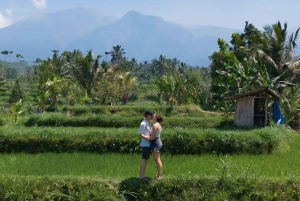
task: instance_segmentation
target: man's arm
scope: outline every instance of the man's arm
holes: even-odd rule
[[[146,125],[147,127],[146,123],[142,122],[140,126],[139,133],[141,137],[142,138],[146,140],[149,140],[149,136],[144,134],[145,129],[146,131]]]

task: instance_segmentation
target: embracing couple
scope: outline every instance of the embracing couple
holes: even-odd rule
[[[162,131],[162,127],[161,124],[163,120],[162,116],[158,114],[155,114],[151,111],[149,110],[144,113],[145,119],[141,122],[140,126],[139,133],[142,139],[140,145],[142,149],[142,160],[140,164],[140,170],[139,179],[142,180],[149,180],[149,179],[146,175],[146,165],[151,153],[152,153],[154,159],[156,163],[157,169],[157,174],[155,178],[153,179],[161,179],[162,177],[162,163],[160,157],[160,152],[162,147],[162,143],[160,137]],[[154,123],[152,127],[149,121],[153,119]]]

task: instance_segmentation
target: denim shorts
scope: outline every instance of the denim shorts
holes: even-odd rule
[[[151,141],[151,151],[160,152],[162,148],[162,142],[160,138],[155,138],[155,139]]]

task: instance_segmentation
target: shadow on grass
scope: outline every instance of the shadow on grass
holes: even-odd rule
[[[216,129],[221,130],[232,130],[230,131],[234,130],[247,131],[263,128],[264,128],[264,126],[260,126],[256,125],[251,127],[241,126],[239,126],[235,125],[234,120],[229,119],[231,120],[229,120],[225,119],[221,121],[219,125],[215,127]]]
[[[128,200],[139,200],[140,196],[148,192],[141,192],[141,189],[148,189],[144,187],[147,186],[148,186],[151,179],[147,180],[141,180],[137,178],[133,177],[132,177],[122,181],[119,185],[119,195],[120,195]]]

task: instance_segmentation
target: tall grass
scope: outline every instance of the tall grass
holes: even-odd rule
[[[164,168],[164,178],[176,178],[211,177],[220,177],[225,176],[249,178],[295,179],[300,179],[299,171],[300,163],[298,159],[300,154],[300,150],[298,146],[300,143],[300,136],[296,134],[291,135],[291,141],[290,149],[285,152],[268,155],[234,155],[228,156],[206,155],[197,156],[195,155],[162,155],[162,159]],[[68,176],[84,176],[100,178],[115,179],[124,179],[138,176],[140,159],[140,154],[105,154],[101,155],[97,154],[79,153],[65,153],[59,154],[46,153],[37,155],[23,154],[4,154],[0,155],[0,175],[12,175],[35,176],[55,175]],[[150,177],[155,176],[155,164],[152,158],[148,162],[147,172]]]

